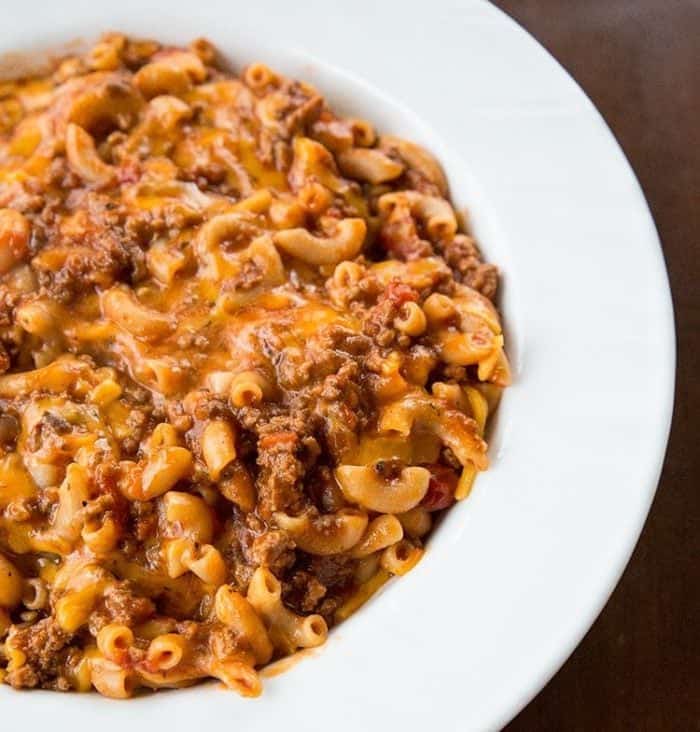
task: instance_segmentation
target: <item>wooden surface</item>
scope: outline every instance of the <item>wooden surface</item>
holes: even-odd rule
[[[674,421],[661,483],[649,518],[633,558],[604,612],[564,667],[532,703],[506,729],[510,732],[552,731],[611,732],[691,732],[700,728],[700,418],[700,161],[700,0],[495,0],[495,4],[512,16],[545,46],[575,78],[602,113],[623,148],[641,182],[660,235],[669,272],[675,308],[678,343],[678,365]]]

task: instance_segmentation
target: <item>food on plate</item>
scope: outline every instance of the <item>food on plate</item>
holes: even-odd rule
[[[403,575],[419,561],[435,515],[468,495],[477,472],[488,468],[485,426],[510,378],[499,315],[493,303],[499,275],[459,224],[441,165],[415,142],[376,132],[368,121],[337,116],[316,89],[254,62],[235,77],[203,39],[183,49],[109,33],[84,55],[63,58],[47,75],[0,83],[0,678],[15,688],[94,689],[110,697],[128,697],[140,688],[180,687],[211,676],[249,697],[261,693],[258,669],[270,661],[325,642],[329,627],[350,615],[392,575]]]

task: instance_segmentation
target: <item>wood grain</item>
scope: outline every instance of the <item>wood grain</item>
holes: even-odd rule
[[[552,731],[597,732],[667,732],[700,730],[700,418],[700,6],[700,0],[495,0],[495,4],[512,16],[543,44],[576,79],[603,114],[638,175],[659,230],[668,267],[675,306],[679,356],[674,420],[664,471],[655,503],[632,561],[603,613],[568,662],[534,701],[506,728],[508,732]]]

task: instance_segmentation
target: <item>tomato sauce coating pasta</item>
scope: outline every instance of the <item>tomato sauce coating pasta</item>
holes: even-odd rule
[[[392,575],[403,575],[419,561],[435,514],[469,494],[476,473],[488,467],[484,430],[510,375],[496,306],[497,268],[486,263],[450,203],[447,180],[436,158],[413,142],[376,132],[368,121],[337,116],[316,89],[256,62],[236,76],[221,65],[215,48],[201,39],[182,49],[108,33],[87,54],[60,59],[46,76],[0,82],[0,679],[14,687],[88,691],[124,699],[142,688],[181,687],[212,676],[247,697],[261,693],[260,666],[325,641],[329,628],[353,612]]]

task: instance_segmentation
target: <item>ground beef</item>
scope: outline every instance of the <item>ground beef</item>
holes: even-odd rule
[[[318,339],[318,347],[328,349],[336,353],[339,353],[358,358],[360,358],[368,352],[371,347],[371,341],[368,337],[354,332],[341,326],[334,325],[323,329],[319,334]]]
[[[234,276],[224,281],[222,285],[222,290],[234,292],[238,290],[248,291],[259,285],[265,279],[265,272],[261,266],[252,259],[248,259],[244,263],[239,272]]]
[[[285,511],[303,503],[303,491],[300,481],[304,473],[304,466],[297,456],[300,446],[300,441],[297,433],[290,431],[281,431],[277,432],[267,432],[259,439],[257,463],[259,470],[256,486],[258,491],[259,511],[261,516],[268,519],[276,511]]]
[[[338,374],[342,367],[351,361],[361,361],[362,357],[371,347],[371,339],[339,326],[333,325],[319,330],[319,332],[311,336],[303,348],[294,346],[283,348],[274,359],[274,364],[278,383],[286,390],[301,390],[312,382],[316,382],[328,376]]]
[[[497,292],[499,275],[499,270],[495,265],[488,263],[481,263],[476,268],[465,275],[463,280],[465,284],[480,292],[486,297],[492,300],[495,298]]]
[[[452,269],[456,279],[477,290],[490,299],[495,297],[498,285],[498,270],[496,266],[483,262],[480,252],[473,238],[463,234],[457,234],[451,242],[440,245],[441,252],[447,263]]]
[[[132,408],[126,420],[129,430],[128,436],[123,439],[121,445],[124,457],[131,457],[136,455],[142,442],[151,432],[157,420],[154,408],[152,404],[147,404],[143,405],[128,405]]]
[[[312,574],[303,570],[299,570],[294,573],[289,580],[283,584],[283,598],[286,604],[298,612],[310,613],[315,611],[321,601],[326,596],[327,590],[325,586]]]
[[[183,405],[184,410],[194,418],[201,421],[229,416],[231,413],[227,400],[206,390],[203,389],[189,394],[187,400]]]
[[[11,365],[11,358],[4,344],[0,343],[0,374],[4,373],[8,371]]]
[[[389,284],[379,297],[376,304],[368,312],[363,321],[363,332],[377,343],[382,348],[390,346],[401,336],[394,326],[394,322],[406,302],[418,300],[419,294],[416,290],[395,280]]]
[[[124,581],[107,591],[104,601],[104,606],[110,618],[110,622],[125,624],[132,626],[143,622],[153,615],[155,608],[150,599],[138,596],[128,582]]]
[[[360,402],[360,389],[358,385],[361,375],[361,370],[358,364],[352,360],[343,364],[336,374],[332,374],[326,377],[321,385],[320,397],[325,400],[330,401],[335,401],[342,400],[346,405],[352,409],[356,408]]]
[[[333,513],[346,506],[346,501],[333,475],[333,471],[326,465],[319,465],[312,471],[308,473],[305,479],[305,485],[306,491],[315,507],[322,513]]]
[[[347,556],[341,555],[312,557],[301,553],[291,575],[283,583],[283,598],[286,604],[296,611],[302,613],[317,612],[324,616],[328,622],[332,624],[335,611],[353,587],[355,562]]]
[[[40,686],[46,688],[69,689],[70,685],[67,679],[62,678],[61,671],[65,666],[72,636],[63,631],[53,618],[45,618],[28,627],[14,626],[8,640],[13,647],[22,651],[26,657],[26,663],[18,669],[7,674],[7,681],[16,688]]]
[[[369,271],[365,271],[357,281],[350,282],[339,287],[332,278],[327,282],[326,286],[334,301],[343,306],[359,311],[365,306],[373,304],[384,289],[384,285],[379,280],[373,272]]]
[[[133,284],[141,280],[146,272],[145,256],[139,236],[131,235],[125,226],[126,214],[109,196],[81,189],[70,192],[64,202],[47,197],[44,207],[33,222],[31,247],[35,256],[31,263],[44,294],[66,304],[93,287],[106,288],[119,281]],[[65,209],[74,213],[69,227],[58,213],[65,214]]]
[[[10,290],[5,284],[0,284],[0,327],[10,327],[14,322],[14,309],[19,302],[21,297],[20,293]]]
[[[98,286],[104,288],[109,287],[117,281],[131,281],[133,272],[138,268],[137,262],[143,258],[141,250],[122,246],[118,241],[107,237],[101,239],[102,245],[96,248],[86,248],[82,251],[71,251],[58,269],[38,270],[39,285],[52,297],[65,304],[70,303],[77,295],[81,294],[88,288]]]
[[[156,609],[154,604],[150,599],[138,595],[128,581],[122,581],[107,590],[105,595],[91,615],[89,623],[90,631],[95,636],[103,626],[112,623],[123,624],[132,627],[144,622],[154,615]]]
[[[5,449],[10,450],[14,449],[18,437],[21,431],[20,422],[16,415],[8,412],[4,412],[0,410],[0,443]]]
[[[290,137],[295,134],[303,131],[317,120],[321,112],[323,105],[323,98],[317,94],[309,96],[300,84],[293,82],[289,87],[289,105],[284,114],[284,125],[289,136]]]
[[[132,532],[139,541],[144,541],[155,536],[158,524],[158,516],[155,505],[152,501],[133,501],[129,503],[130,525]]]
[[[216,542],[216,546],[220,551],[228,566],[232,568],[232,582],[238,591],[245,593],[255,568],[249,564],[246,558],[246,548],[251,543],[253,536],[246,523],[246,517],[234,510],[234,517],[226,521]]]
[[[402,177],[396,184],[403,185],[408,189],[415,190],[423,194],[431,196],[443,196],[439,186],[434,183],[424,176],[419,170],[412,168],[408,168],[405,172]]]
[[[345,354],[336,349],[332,343],[326,342],[324,333],[317,338],[311,338],[304,351],[304,358],[305,362],[301,367],[303,371],[308,371],[311,381],[317,381],[338,372],[342,365],[347,362],[348,358]]]
[[[295,134],[302,133],[318,119],[323,107],[323,98],[298,82],[289,80],[284,80],[280,88],[275,91],[273,96],[266,99],[263,103],[268,105],[266,116],[269,120],[265,129],[269,133],[273,133],[267,138],[269,149],[260,151],[264,160],[271,162],[275,159],[271,143],[277,140],[284,142],[290,141]],[[278,167],[281,171],[285,167]],[[274,115],[274,119],[268,118]],[[283,161],[274,160],[279,163]],[[268,114],[273,111],[273,115]]]
[[[268,523],[255,514],[244,515],[234,508],[234,516],[226,522],[216,543],[217,547],[233,571],[233,584],[240,591],[245,593],[254,571],[260,566],[267,567],[281,579],[295,561],[295,544],[285,532],[270,527]]]
[[[295,562],[295,545],[286,532],[278,530],[271,530],[254,538],[248,547],[243,551],[248,562],[255,567],[262,566],[267,567],[275,574],[279,576]]]
[[[297,347],[288,347],[283,350],[275,361],[276,374],[279,385],[285,389],[300,389],[310,381],[313,362],[306,354],[305,350]]]
[[[302,562],[303,568],[312,575],[316,577],[318,581],[328,589],[333,591],[345,589],[352,584],[353,580],[355,564],[351,558],[345,555],[333,555],[329,556],[309,556],[307,562]]]
[[[41,417],[33,426],[27,437],[27,449],[33,452],[36,452],[50,444],[57,446],[59,451],[62,441],[61,436],[73,431],[73,427],[62,416],[50,411],[45,411]]]
[[[257,410],[253,421],[251,412],[239,414],[240,422],[247,427],[254,427],[260,434],[285,430],[302,436],[307,470],[313,463],[312,458],[325,448],[333,457],[338,457],[355,443],[358,432],[367,424],[372,405],[364,365],[373,344],[368,336],[352,332],[340,326],[323,328],[308,340],[304,348],[285,348],[275,360],[278,381],[285,389],[297,389],[288,393],[286,410],[271,418],[267,409]],[[307,441],[311,436],[317,444]]]
[[[7,674],[6,681],[13,687],[17,689],[26,688],[35,688],[41,684],[41,678],[36,668],[28,664],[25,664]]]
[[[193,419],[191,415],[185,413],[184,405],[179,399],[172,399],[166,405],[166,409],[167,419],[178,432],[184,433],[191,429],[193,425]]]

